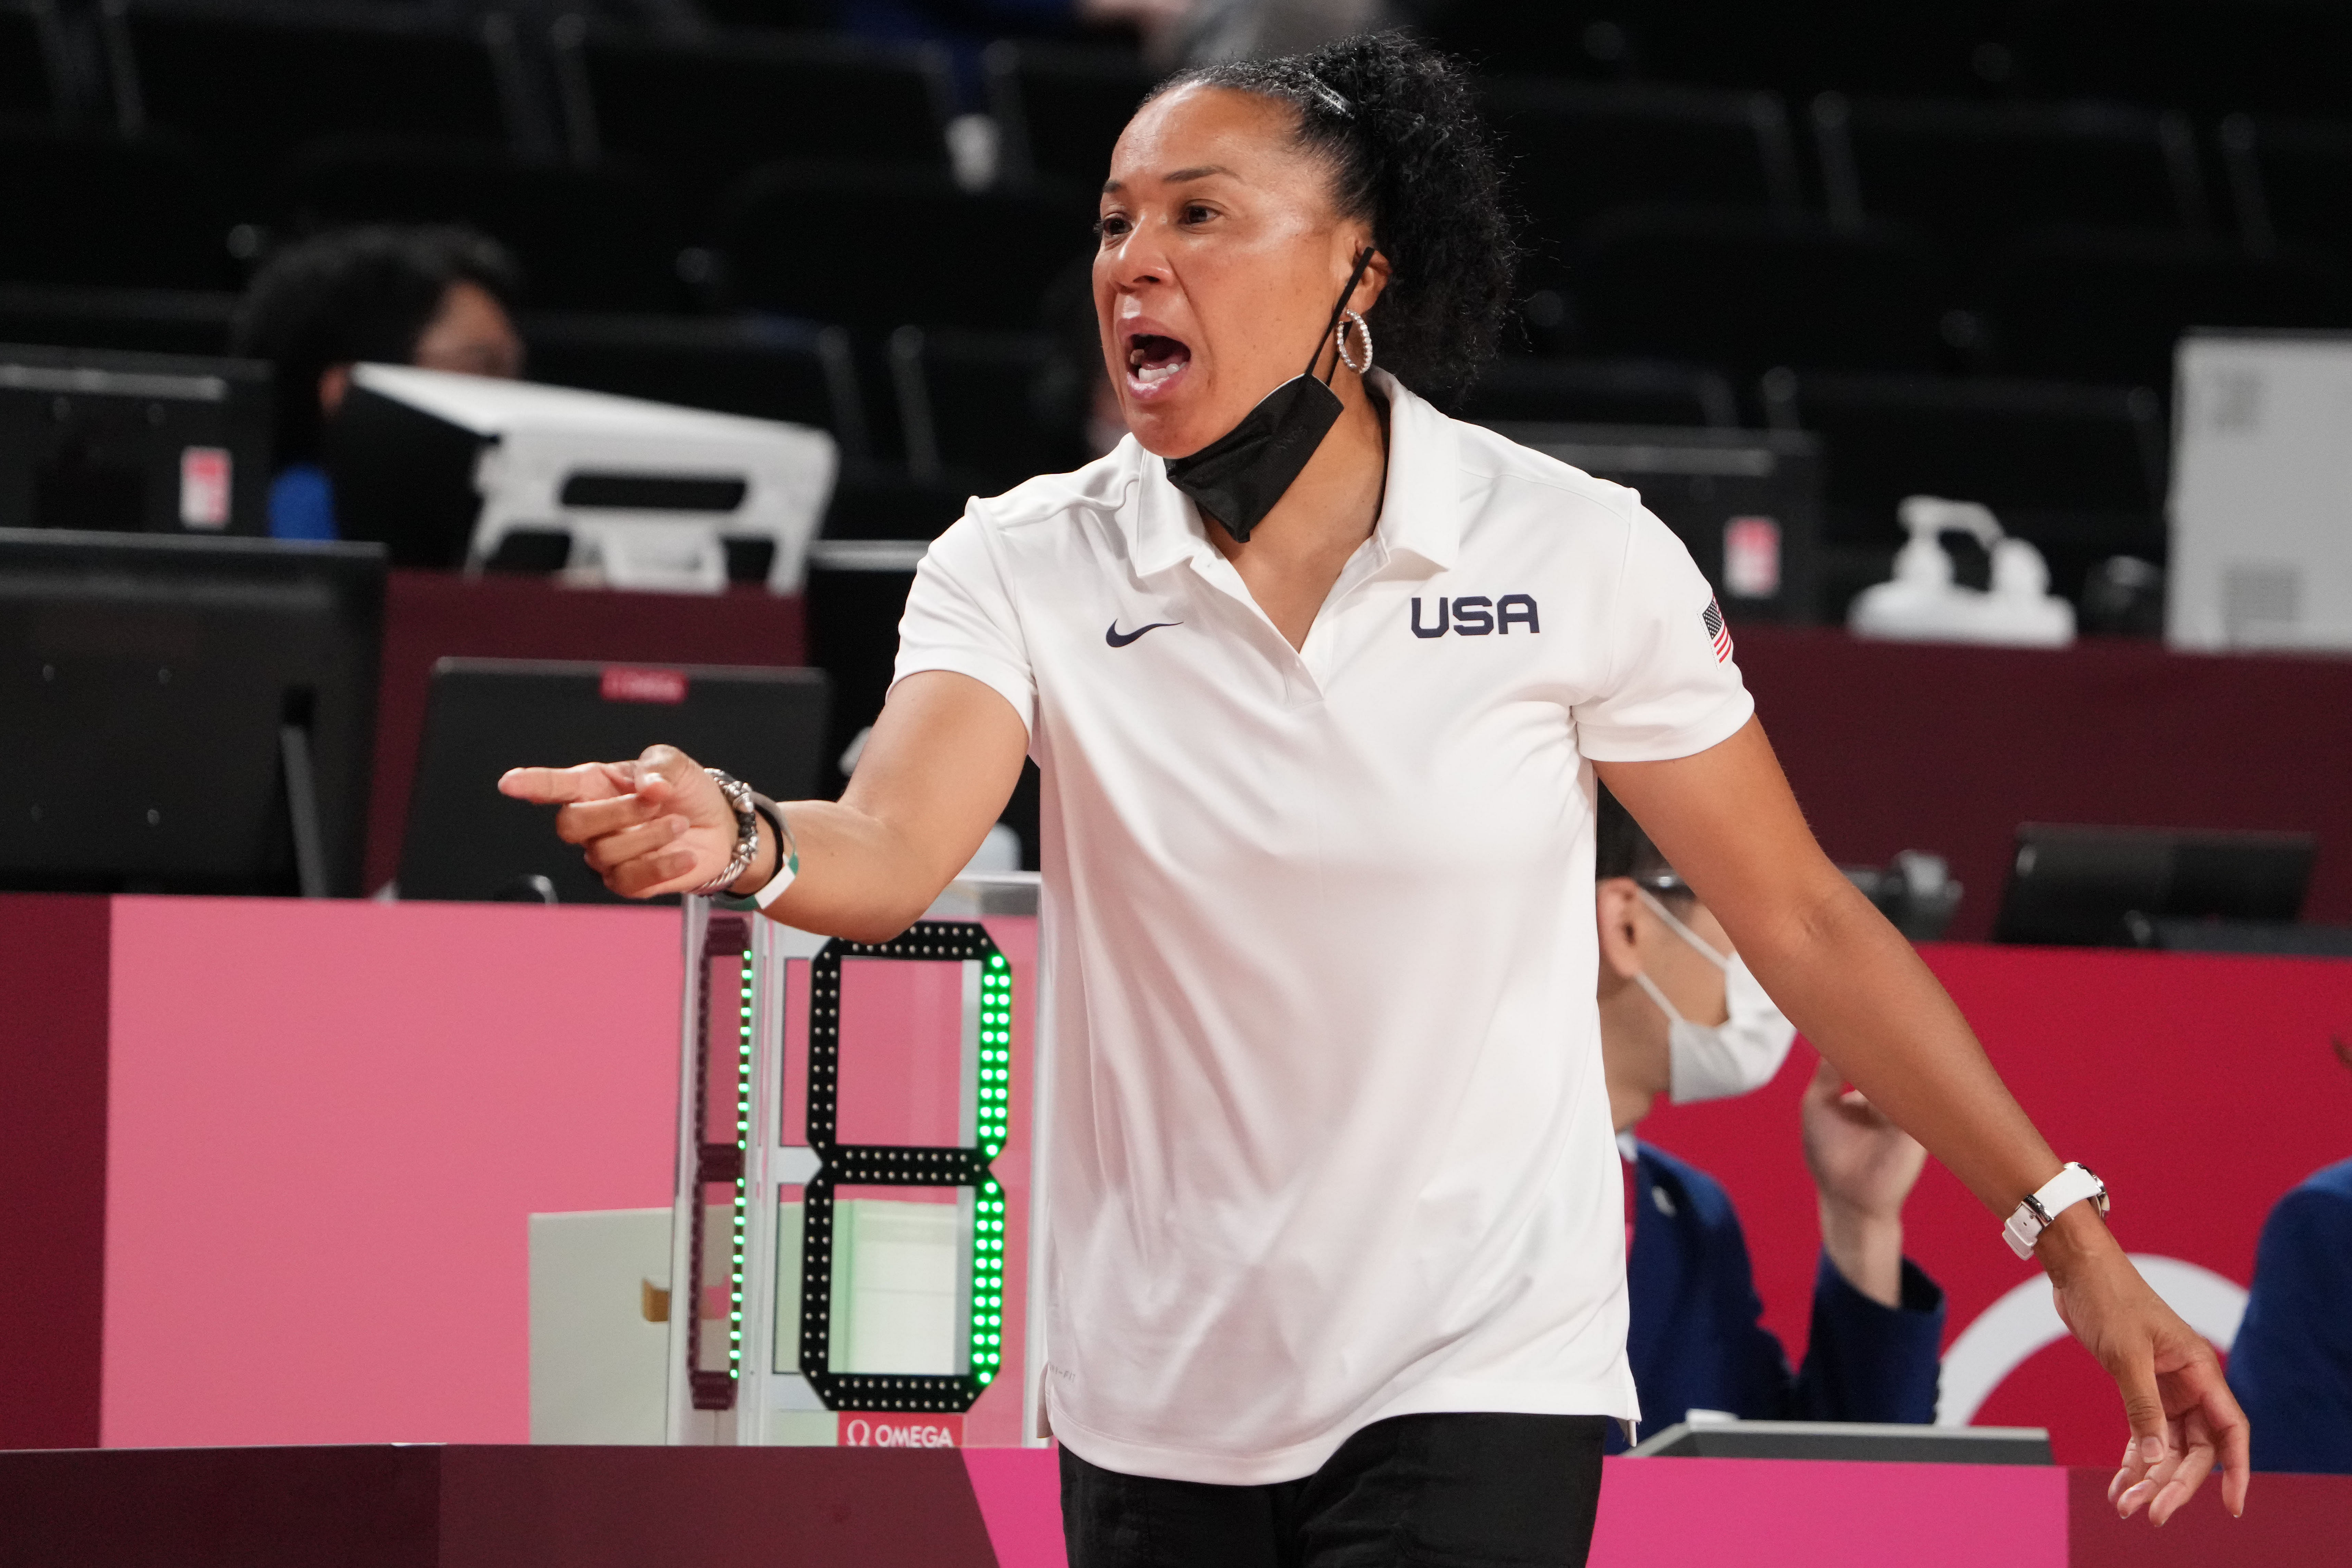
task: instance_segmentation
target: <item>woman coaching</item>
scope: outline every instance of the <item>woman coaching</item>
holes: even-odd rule
[[[1046,1406],[1060,1443],[1072,1563],[1581,1563],[1593,1516],[1605,1422],[1638,1416],[1626,1364],[1622,1181],[1598,1048],[1592,867],[1596,773],[1640,820],[1806,1035],[2035,1249],[2072,1328],[2120,1384],[2132,1431],[2117,1506],[2168,1517],[2221,1457],[2230,1507],[2243,1500],[2247,1429],[2207,1346],[2150,1292],[2034,1129],[1927,968],[1815,847],[1757,722],[1704,579],[1633,494],[1440,414],[1410,388],[1461,381],[1488,351],[1507,300],[1514,246],[1465,84],[1442,59],[1393,35],[1172,78],[1130,120],[1103,190],[1094,287],[1105,350],[1133,437],[1091,465],[980,501],[932,547],[907,604],[896,683],[843,800],[772,803],[666,747],[632,762],[515,770],[505,792],[562,806],[557,829],[624,894],[730,891],[799,928],[879,941],[914,921],[982,841],[1030,754],[1039,761],[1055,1064]]]

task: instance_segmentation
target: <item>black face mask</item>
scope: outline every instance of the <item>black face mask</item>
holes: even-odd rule
[[[1313,372],[1374,252],[1368,246],[1361,254],[1305,371],[1274,389],[1234,429],[1192,455],[1165,463],[1168,478],[1238,543],[1244,543],[1300,474],[1342,412],[1343,404],[1329,384],[1339,366],[1336,353],[1330,373],[1318,381]]]

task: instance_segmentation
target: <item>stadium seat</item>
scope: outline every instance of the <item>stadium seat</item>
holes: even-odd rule
[[[1642,50],[1654,15],[1668,7],[1673,0],[1435,0],[1423,7],[1423,29],[1436,46],[1483,71],[1521,73],[1590,81],[1622,81],[1641,73]]]
[[[944,172],[841,164],[780,164],[750,176],[733,199],[724,226],[726,297],[737,307],[780,311],[848,325],[878,335],[911,319],[927,326],[1017,329],[1032,326],[1046,287],[1071,260],[1091,248],[1092,203],[1049,193],[961,192]]]
[[[283,181],[278,211],[297,232],[357,222],[463,222],[496,236],[514,252],[523,267],[526,299],[547,308],[659,311],[687,304],[677,265],[681,243],[680,219],[655,182],[610,166],[589,169],[523,160],[496,148],[421,141],[348,141],[314,144],[295,155]]]
[[[1780,371],[1766,375],[1761,391],[1768,421],[1776,428],[1811,431],[1825,439],[1828,566],[1837,609],[1860,587],[1885,578],[1903,536],[1895,508],[1906,495],[1927,494],[1980,502],[1992,509],[2005,528],[2042,549],[2058,591],[2075,596],[2093,565],[2116,553],[2164,559],[2165,430],[2161,400],[2147,388],[2102,387],[2000,380]]]
[[[239,279],[229,245],[232,223],[217,185],[205,164],[170,145],[37,132],[0,136],[0,167],[6,168],[6,199],[0,202],[0,281],[54,285],[177,289],[233,288]]]
[[[888,341],[888,354],[909,470],[919,481],[966,475],[991,489],[1003,489],[1037,474],[1066,471],[1087,461],[1083,436],[1087,389],[1083,368],[1072,366],[1050,336],[1040,333],[982,333],[908,327],[896,329]]]
[[[2019,87],[2036,96],[2121,100],[2202,113],[2247,112],[2314,117],[2341,116],[2352,101],[2352,9],[2318,0],[2025,0],[2013,24]]]
[[[828,160],[945,170],[950,162],[942,129],[954,98],[947,56],[937,47],[884,47],[828,38],[744,32],[699,40],[658,38],[613,32],[567,18],[552,33],[567,132],[575,159],[586,163],[619,155],[643,160],[693,200],[706,205],[751,167],[782,160]]]
[[[2229,117],[2220,127],[2219,139],[2242,238],[2250,249],[2262,256],[2301,246],[2324,253],[2339,265],[2352,266],[2352,125],[2263,120],[2241,115]]]
[[[1801,204],[1798,166],[1784,110],[1771,94],[1667,88],[1600,86],[1513,78],[1490,82],[1484,92],[1486,111],[1507,164],[1513,197],[1528,212],[1540,246],[1528,277],[1541,281],[1555,280],[1584,227],[1609,212],[1631,204],[1662,202],[1708,204],[1793,216]]]
[[[990,109],[1003,132],[1005,170],[1017,179],[1043,178],[1073,183],[1091,191],[1104,181],[1116,139],[1156,78],[1134,55],[1126,51],[1007,40],[990,45],[983,56]]]
[[[227,291],[174,291],[0,284],[0,341],[184,354],[218,355],[226,353],[238,296]]]
[[[1654,79],[1764,89],[1805,98],[1830,89],[1855,93],[1969,98],[1996,89],[2007,80],[2011,60],[2000,42],[2007,6],[2003,0],[1938,0],[1934,4],[1891,4],[1886,0],[1683,0],[1677,5],[1654,7],[1639,40],[1642,73]]]
[[[1928,235],[1958,258],[1979,265],[1991,253],[2032,228],[2061,223],[2200,232],[2209,217],[2189,126],[2183,116],[2116,105],[2002,105],[1859,99],[1827,93],[1814,100],[1811,112],[1830,213],[1839,223],[1897,222]]]
[[[121,130],[131,137],[160,131],[187,139],[239,178],[233,198],[259,198],[283,162],[308,143],[349,137],[414,137],[532,150],[511,24],[499,13],[467,24],[381,6],[194,4],[187,0],[120,0],[106,12],[105,36]]]
[[[532,312],[520,320],[528,352],[528,374],[536,381],[825,428],[834,434],[849,463],[868,456],[865,416],[846,331],[773,318],[684,319],[674,317]]]
[[[1624,211],[1593,227],[1579,271],[1578,308],[1583,349],[1602,355],[1651,356],[1726,364],[1751,373],[1777,365],[1935,371],[1947,358],[1940,328],[1949,295],[1937,257],[1908,236],[1872,228],[1838,228],[1820,220],[1772,220],[1737,211],[1661,207]]]
[[[1729,381],[1715,369],[1653,360],[1560,360],[1512,356],[1496,361],[1452,410],[1458,417],[1477,421],[1727,427],[1739,424],[1737,400]]]
[[[2253,256],[2232,246],[2197,236],[2085,231],[2047,233],[2014,247],[1995,282],[1990,306],[1994,361],[2011,373],[2169,388],[2177,340],[2190,327],[2352,329],[2352,281],[2342,270],[2300,256]]]
[[[7,0],[0,5],[0,123],[12,129],[62,128],[68,122],[68,99],[63,89],[62,40],[54,6],[46,0]]]

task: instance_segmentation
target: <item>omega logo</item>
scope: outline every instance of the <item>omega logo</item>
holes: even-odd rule
[[[958,1448],[956,1432],[947,1426],[925,1422],[893,1421],[887,1417],[856,1417],[842,1422],[840,1439],[842,1446],[862,1448]]]
[[[1513,625],[1523,625],[1529,633],[1540,633],[1537,601],[1529,595],[1513,592],[1495,601],[1481,595],[1436,600],[1434,627],[1423,624],[1423,601],[1417,597],[1411,599],[1410,618],[1412,633],[1421,638],[1441,638],[1450,631],[1460,636],[1483,636],[1492,633],[1507,634]]]

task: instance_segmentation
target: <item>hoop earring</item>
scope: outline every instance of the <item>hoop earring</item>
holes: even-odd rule
[[[1334,331],[1337,352],[1340,361],[1360,375],[1369,371],[1374,363],[1374,350],[1371,332],[1362,315],[1353,310],[1347,310],[1342,313],[1342,319]],[[1348,334],[1351,327],[1360,333],[1362,343],[1362,361],[1360,365],[1350,355]]]

